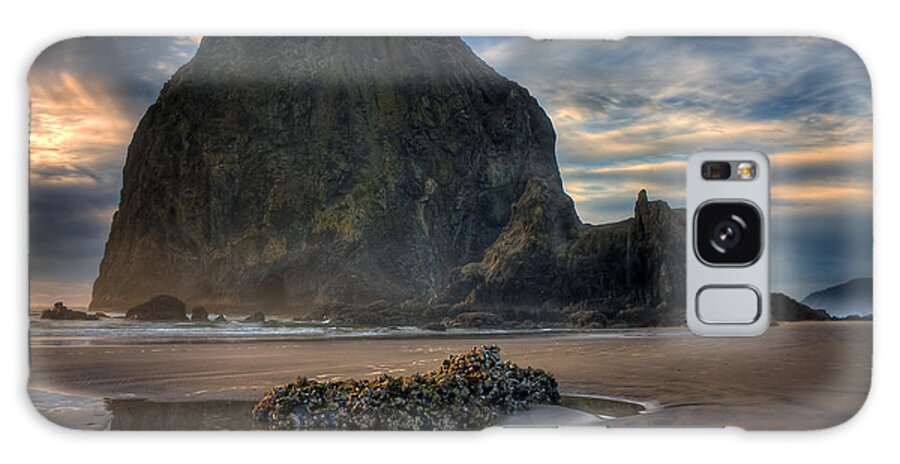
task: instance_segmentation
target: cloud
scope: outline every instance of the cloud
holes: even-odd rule
[[[138,120],[155,99],[164,82],[193,55],[198,41],[194,38],[76,38],[57,43],[45,49],[35,61],[29,74],[31,105],[29,146],[30,166],[30,254],[31,298],[33,304],[48,304],[60,298],[74,304],[87,304],[93,279],[96,275],[113,213],[117,204],[126,149]]]
[[[114,182],[117,176],[113,168],[120,164],[133,127],[133,121],[122,114],[117,101],[100,82],[83,83],[69,71],[60,71],[54,78],[33,82],[31,86],[30,153],[31,182],[38,185],[57,183],[92,185],[105,185]]]
[[[690,152],[703,148],[760,150],[770,155],[772,180],[773,270],[776,289],[801,296],[815,285],[832,284],[871,273],[871,216],[872,149],[870,77],[856,54],[837,42],[812,38],[630,38],[619,41],[532,40],[525,37],[487,40],[467,40],[476,52],[499,72],[527,87],[550,115],[558,134],[557,151],[564,183],[584,221],[598,223],[631,216],[636,190],[646,187],[651,195],[677,206],[684,205],[684,161]]]

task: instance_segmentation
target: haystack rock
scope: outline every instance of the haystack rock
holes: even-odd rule
[[[563,189],[554,152],[555,135],[550,120],[527,90],[494,72],[457,38],[204,38],[194,58],[173,76],[140,122],[128,150],[122,194],[93,292],[92,309],[122,309],[164,292],[194,305],[276,313],[320,311],[316,317],[340,317],[361,323],[453,321],[461,314],[491,315],[491,322],[548,321],[587,326],[678,324],[684,321],[684,212],[639,192],[632,219],[596,226],[582,223]]]
[[[508,223],[512,209],[532,178],[556,194],[564,196],[554,153],[555,135],[549,119],[526,89],[496,73],[457,38],[212,38],[204,38],[194,58],[175,73],[142,119],[129,146],[120,201],[93,291],[92,309],[123,309],[159,294],[171,294],[191,304],[228,308],[300,308],[337,301],[359,304],[380,300],[392,302],[433,299],[446,287],[455,268],[481,260]]]

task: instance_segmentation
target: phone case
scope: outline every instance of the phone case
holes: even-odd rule
[[[57,42],[40,54],[30,72],[30,398],[43,416],[65,427],[98,430],[264,429],[269,430],[476,430],[491,426],[734,426],[756,430],[819,429],[845,422],[863,405],[870,385],[872,345],[872,104],[868,73],[855,52],[832,40],[795,37],[638,37],[619,40],[539,40],[511,37],[84,37]],[[695,337],[685,325],[685,259],[691,249],[685,223],[685,167],[688,154],[703,148],[758,150],[769,156],[771,179],[771,326],[763,336],[744,338]]]

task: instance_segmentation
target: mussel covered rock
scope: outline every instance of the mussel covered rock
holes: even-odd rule
[[[552,375],[539,369],[523,368],[501,359],[499,347],[483,346],[447,358],[436,372],[399,377],[384,375],[371,380],[349,380],[322,383],[302,376],[296,382],[269,390],[253,410],[254,420],[263,427],[274,429],[430,430],[467,430],[480,429],[494,423],[502,416],[538,403],[558,404],[560,400],[557,383]]]

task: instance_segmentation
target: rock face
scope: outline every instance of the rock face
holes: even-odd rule
[[[127,310],[126,315],[126,319],[145,321],[188,321],[185,311],[185,303],[175,297],[168,295],[157,295],[146,301]]]
[[[392,302],[435,297],[446,284],[452,268],[480,260],[509,220],[511,209],[533,177],[557,192],[563,192],[554,153],[555,135],[548,117],[524,88],[494,72],[458,38],[220,38],[204,38],[194,58],[174,74],[141,121],[128,148],[123,189],[92,296],[92,309],[125,308],[160,293],[170,293],[190,303],[229,307],[299,307],[335,301],[365,304],[382,298]]]
[[[567,317],[574,325],[594,327],[612,325],[667,325],[684,322],[684,293],[685,263],[684,210],[672,210],[662,201],[649,201],[646,191],[641,190],[635,203],[634,217],[618,223],[596,226],[582,224],[575,214],[571,199],[562,192],[536,178],[531,181],[521,199],[514,205],[512,218],[495,243],[488,248],[482,261],[458,269],[447,293],[448,299],[461,301],[474,308],[493,308],[507,319],[522,319],[524,311],[533,320],[553,320]],[[565,308],[560,315],[557,308]]]
[[[477,430],[495,423],[502,415],[525,409],[538,403],[557,404],[561,401],[557,383],[552,375],[539,369],[521,368],[509,361],[503,362],[497,346],[482,346],[447,358],[435,372],[401,377],[384,376],[364,381],[349,380],[323,383],[302,377],[293,383],[268,391],[253,410],[254,420],[265,428],[296,430],[318,429],[359,430]]]

